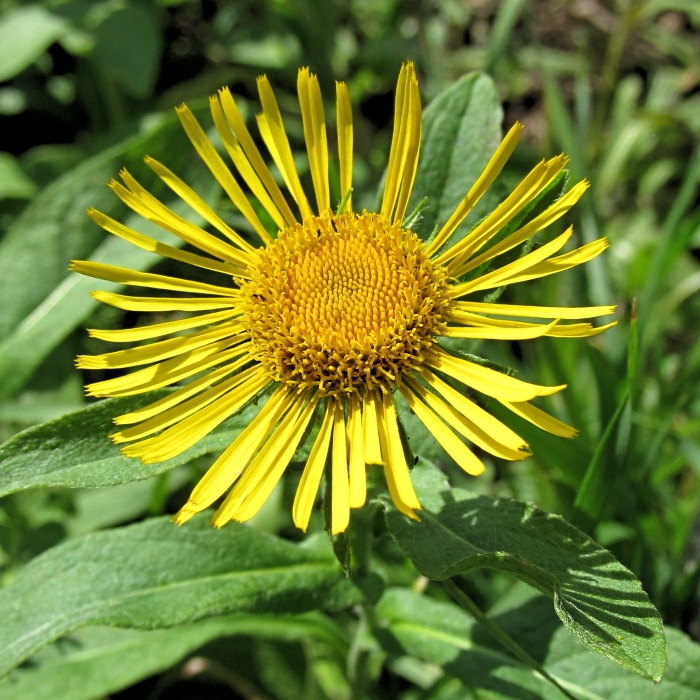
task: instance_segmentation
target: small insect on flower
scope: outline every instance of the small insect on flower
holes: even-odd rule
[[[227,88],[209,100],[214,124],[234,168],[228,167],[186,105],[176,111],[196,151],[260,240],[254,245],[230,227],[198,194],[162,164],[148,157],[145,163],[209,225],[202,229],[168,208],[125,171],[110,187],[129,208],[200,251],[190,253],[154,240],[95,210],[88,213],[101,227],[139,247],[220,276],[216,283],[125,269],[98,262],[74,261],[71,268],[82,274],[131,286],[164,290],[172,296],[132,296],[102,291],[93,293],[97,300],[121,309],[149,313],[187,312],[189,316],[132,329],[90,332],[105,341],[134,343],[172,336],[128,349],[77,359],[80,368],[141,368],[123,376],[87,385],[88,395],[121,398],[188,381],[162,399],[114,419],[123,428],[112,436],[125,454],[153,464],[182,453],[265,391],[267,397],[258,414],[213,463],[174,520],[181,524],[228,492],[212,519],[215,526],[249,519],[260,509],[291,461],[314,416],[321,421],[298,487],[292,513],[296,526],[306,531],[324,469],[328,466],[331,485],[331,532],[340,533],[349,525],[350,511],[366,502],[366,465],[382,465],[395,507],[413,519],[420,508],[406,460],[394,400],[398,393],[455,461],[469,474],[479,475],[485,468],[468,443],[502,459],[519,460],[530,453],[523,439],[466,394],[491,397],[522,418],[557,436],[572,437],[576,431],[529,402],[565,388],[528,383],[454,354],[440,344],[440,338],[523,340],[542,336],[584,337],[606,330],[580,321],[613,313],[613,306],[570,308],[490,303],[473,299],[477,293],[561,272],[592,259],[608,246],[604,238],[560,254],[572,234],[572,228],[528,253],[478,274],[474,271],[521,245],[565,214],[585,192],[588,183],[580,182],[534,218],[505,236],[498,234],[557,178],[568,160],[560,155],[535,166],[504,201],[469,233],[451,244],[452,235],[497,176],[517,144],[522,125],[513,126],[461,203],[427,244],[403,224],[416,173],[421,137],[421,105],[414,65],[405,63],[398,79],[393,135],[381,207],[378,212],[352,210],[353,122],[347,87],[337,82],[336,109],[341,206],[331,207],[326,126],[318,79],[305,68],[298,72],[298,92],[315,202],[313,206],[303,189],[275,97],[266,76],[257,80],[263,112],[257,118],[261,138],[283,178],[287,194],[278,186]],[[267,212],[277,231],[272,236],[255,212]]]

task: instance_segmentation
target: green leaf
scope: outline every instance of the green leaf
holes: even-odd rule
[[[25,7],[18,7],[5,13],[0,24],[0,82],[13,78],[34,62],[40,56],[66,31],[66,22],[39,5],[30,5]]]
[[[422,463],[413,470],[413,481],[424,508],[420,522],[413,522],[391,509],[386,516],[393,536],[422,574],[432,579],[444,579],[474,568],[485,567],[503,570],[532,585],[553,599],[555,611],[566,627],[587,647],[648,678],[660,680],[666,665],[665,639],[660,617],[636,578],[604,548],[556,515],[546,513],[531,505],[512,500],[478,496],[459,488],[450,489],[440,472],[427,463]]]
[[[125,7],[112,13],[94,29],[95,46],[93,54],[105,72],[130,96],[143,99],[150,95],[156,81],[162,49],[162,38],[158,24],[152,14],[136,5]],[[125,46],[129,47],[128,51],[123,50]]]
[[[492,700],[521,699],[563,700],[563,694],[538,674],[508,655],[484,630],[453,604],[435,600],[403,589],[389,589],[377,605],[378,626],[385,647],[394,659],[406,659],[408,655],[425,663],[442,680],[441,686],[446,686],[449,677],[460,680],[462,697],[466,690],[485,691]],[[678,630],[667,629],[669,648],[669,666],[661,685],[656,685],[613,664],[583,647],[559,625],[547,598],[517,593],[517,604],[511,605],[502,599],[500,612],[490,617],[542,664],[543,669],[574,697],[589,700],[621,700],[631,698],[638,700],[695,700],[700,689],[700,647]]]
[[[63,700],[89,700],[107,695],[172,666],[207,643],[218,638],[243,635],[268,639],[295,641],[319,638],[338,648],[338,655],[346,651],[344,643],[328,619],[318,614],[310,613],[297,615],[237,615],[205,620],[182,627],[151,631],[97,627],[84,629],[42,650],[30,660],[30,664],[12,672],[0,682],[0,697],[13,697],[25,700],[44,700],[50,697],[59,697]]]
[[[487,75],[471,73],[464,76],[435,98],[424,111],[420,158],[412,195],[407,211],[411,212],[424,197],[428,198],[421,220],[414,228],[423,239],[428,238],[436,226],[444,224],[480,174],[500,142],[503,113],[494,83]],[[468,218],[471,223],[477,221],[494,207],[496,189],[486,195]]]
[[[83,626],[101,625],[142,629],[156,629],[183,625],[208,617],[239,612],[273,614],[344,608],[357,600],[356,590],[343,576],[329,551],[320,554],[233,522],[220,530],[213,529],[204,516],[179,528],[163,517],[120,529],[92,534],[65,542],[34,559],[0,593],[3,622],[0,632],[0,675],[10,670],[45,644]]]
[[[29,199],[34,193],[36,189],[36,185],[26,174],[13,155],[5,152],[0,152],[0,199],[8,198]]]
[[[28,488],[52,486],[81,487],[94,487],[132,482],[162,473],[202,455],[223,450],[251,420],[259,409],[259,404],[251,403],[232,418],[219,426],[187,451],[164,462],[145,465],[135,458],[126,458],[107,436],[115,430],[112,418],[162,398],[172,390],[153,391],[146,396],[103,400],[78,411],[21,432],[0,447],[0,496]]]

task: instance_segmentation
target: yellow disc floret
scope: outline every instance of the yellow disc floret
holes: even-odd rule
[[[380,388],[387,391],[423,360],[423,354],[444,327],[443,313],[448,304],[446,272],[425,255],[423,244],[415,233],[390,223],[379,214],[364,213],[324,217],[311,217],[304,223],[280,232],[277,239],[260,252],[256,263],[249,268],[250,279],[241,284],[244,314],[242,321],[250,333],[255,356],[268,370],[274,379],[299,388],[316,388],[322,395],[337,396]]]

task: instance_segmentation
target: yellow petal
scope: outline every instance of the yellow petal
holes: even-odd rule
[[[494,442],[502,446],[507,454],[517,454],[528,450],[527,446],[521,437],[491,414],[466,397],[426,368],[420,368],[419,374],[433,390],[442,396],[446,402],[476,428],[477,427]]]
[[[226,338],[237,335],[242,332],[242,328],[238,322],[221,323],[216,327],[194,332],[188,335],[157,342],[142,346],[99,355],[81,355],[77,357],[76,364],[78,368],[89,369],[112,368],[122,368],[157,362],[173,357],[184,354]]]
[[[534,219],[490,248],[480,255],[467,260],[459,266],[454,260],[449,267],[451,275],[458,277],[476,268],[503,253],[523,243],[558,219],[571,209],[587,189],[590,183],[581,181]]]
[[[485,469],[483,464],[471,451],[437,416],[429,407],[417,398],[415,394],[404,385],[398,387],[410,407],[429,431],[458,465],[468,474],[476,476],[480,475]]]
[[[364,438],[364,458],[366,464],[384,464],[379,440],[377,410],[378,401],[380,400],[377,394],[377,390],[371,390],[366,393],[363,401],[362,422],[362,427]]]
[[[523,125],[516,122],[503,139],[481,174],[445,224],[435,237],[426,247],[425,251],[427,255],[431,256],[443,246],[462,221],[463,221],[500,173],[516,146],[523,129]]]
[[[141,341],[194,329],[201,326],[216,324],[229,318],[240,315],[242,312],[238,309],[228,309],[192,317],[127,329],[110,330],[88,329],[90,336],[103,340],[113,342],[134,342]]]
[[[576,429],[557,419],[529,403],[525,402],[512,402],[500,401],[504,406],[531,423],[548,432],[561,437],[570,438],[574,437],[579,433]]]
[[[202,391],[206,387],[205,380],[210,384],[214,383],[211,377],[217,374],[219,379],[235,371],[246,363],[247,358],[243,356],[241,360],[206,376],[184,387],[166,398],[157,411],[152,403],[148,408],[153,416],[136,425],[116,433],[110,436],[115,443],[119,443],[143,439],[172,425],[180,422],[197,412],[250,379],[260,371],[259,366],[254,366],[246,370],[208,390]],[[173,398],[176,394],[177,401]],[[162,408],[163,403],[167,408]],[[115,423],[120,424],[116,419]]]
[[[353,147],[353,127],[352,108],[346,84],[342,82],[336,82],[336,104],[338,151],[340,177],[341,199],[348,195],[343,211],[338,212],[340,215],[344,211],[352,212],[352,199],[350,193],[352,189]]]
[[[591,318],[614,313],[616,306],[568,307],[549,307],[525,305],[500,304],[487,302],[465,301],[456,301],[451,304],[448,313],[484,314],[518,317],[575,319]]]
[[[193,514],[206,508],[222,495],[238,478],[255,453],[258,451],[272,429],[295,401],[296,397],[286,386],[279,386],[265,402],[261,408],[259,413],[219,457],[202,478],[193,490],[187,503],[182,510],[183,516],[186,520]]]
[[[528,383],[505,374],[451,355],[444,351],[433,351],[426,358],[426,364],[454,378],[477,391],[500,400],[519,401],[526,401],[539,396],[550,395],[566,387],[565,385],[550,387],[542,386]]]
[[[543,161],[536,166],[531,171],[496,209],[490,214],[462,239],[435,259],[438,263],[444,264],[453,259],[453,266],[458,267],[484,245],[544,190],[556,178],[568,161],[565,156],[561,155],[547,161]]]
[[[506,340],[518,340],[531,339],[544,336],[549,335],[551,330],[556,326],[557,320],[547,324],[530,324],[511,327],[483,326],[479,327],[471,326],[448,326],[440,334],[447,337],[481,339]]]
[[[270,242],[270,237],[238,183],[229,169],[216,151],[196,119],[187,106],[183,104],[175,110],[191,142],[204,162],[236,207],[251,225],[263,242]],[[236,241],[244,249],[252,249],[249,243],[240,238]]]
[[[527,280],[530,269],[536,266],[562,248],[573,234],[573,228],[569,227],[565,232],[550,242],[512,262],[467,282],[453,286],[451,293],[454,298],[467,294],[497,287],[512,283],[519,275]]]
[[[245,356],[235,362],[229,363],[191,382],[151,404],[114,418],[114,423],[118,425],[129,425],[146,421],[181,403],[222,379],[251,361]]]
[[[298,175],[280,112],[272,89],[266,76],[260,76],[257,81],[263,112],[258,118],[258,124],[261,135],[287,186],[298,206],[303,220],[307,219],[312,213]]]
[[[203,294],[212,294],[231,297],[239,296],[239,291],[228,287],[218,286],[192,280],[181,279],[158,274],[135,271],[129,269],[91,261],[73,260],[69,266],[72,271],[99,279],[118,283],[144,287]]]
[[[196,311],[205,311],[232,307],[236,302],[233,296],[221,297],[143,297],[129,296],[103,291],[95,291],[90,294],[98,301],[123,310],[145,312]]]
[[[364,505],[366,498],[366,475],[364,441],[364,435],[360,405],[360,399],[357,393],[353,393],[350,397],[348,413],[348,437],[350,458],[349,465],[350,508],[359,508]],[[378,436],[374,438],[378,441]]]
[[[505,446],[491,435],[483,430],[481,426],[473,423],[436,395],[414,382],[409,381],[407,385],[409,390],[423,401],[435,416],[439,416],[447,424],[470,441],[488,452],[501,458],[514,461],[523,459],[531,454],[525,442],[521,440],[518,449],[512,449]],[[478,469],[472,455],[465,458],[467,464],[471,464],[473,469]],[[463,464],[463,468],[469,473],[477,475],[477,472],[471,471]],[[458,447],[458,443],[453,444]],[[445,449],[449,448],[445,444]],[[429,428],[428,423],[424,422]]]
[[[250,262],[250,254],[252,247],[247,243],[232,229],[189,187],[164,166],[148,156],[144,162],[186,203],[238,247],[233,246],[207,232],[171,210],[143,187],[125,169],[119,172],[126,187],[116,182],[109,183],[111,188],[123,202],[141,216],[203,251],[227,261],[236,263],[244,267]]]
[[[269,378],[264,371],[258,368],[244,383],[237,385],[227,393],[205,406],[200,407],[196,412],[184,418],[158,435],[133,443],[122,448],[122,452],[127,456],[140,458],[143,463],[148,464],[164,461],[183,452],[208,434],[222,422],[235,413],[270,383]]]
[[[254,142],[229,90],[226,86],[219,91],[219,98],[226,117],[246,156],[288,226],[292,226],[296,221],[288,204],[273,177],[268,166],[265,162]]]
[[[312,399],[304,408],[308,392],[298,397],[280,423],[272,432],[267,441],[258,452],[212,518],[213,526],[220,527],[232,519],[242,522],[255,515],[278,481],[292,457],[314,411],[317,401]]]
[[[230,277],[242,271],[241,268],[189,252],[182,251],[172,246],[161,243],[122,224],[94,209],[90,209],[87,214],[105,230],[144,250],[197,267],[223,273]]]
[[[88,396],[105,397],[129,396],[168,386],[244,354],[248,355],[250,351],[249,343],[244,343],[248,338],[231,338],[204,346],[187,354],[186,358],[178,357],[142,369],[123,376],[87,385],[86,392]]]
[[[331,534],[336,534],[345,531],[349,523],[350,508],[349,497],[349,485],[348,458],[346,444],[346,435],[343,404],[338,400],[334,400],[332,459],[331,490]]]
[[[418,520],[418,516],[413,511],[421,508],[420,504],[413,488],[407,463],[399,432],[395,410],[392,397],[388,394],[383,394],[381,398],[377,403],[377,412],[379,435],[385,466],[385,475],[391,497],[398,510],[412,519]]]
[[[601,253],[608,247],[608,242],[606,238],[601,238],[562,255],[544,261],[530,267],[526,270],[505,280],[505,284],[512,284],[526,281],[558,273],[587,262]]]
[[[326,412],[318,434],[311,450],[296,493],[292,511],[294,524],[305,533],[307,529],[311,513],[325,465],[329,450],[330,441],[332,433],[331,429],[334,415],[334,409],[333,402],[329,401],[326,408]]]
[[[310,169],[317,203],[318,211],[321,215],[330,210],[330,199],[328,175],[328,153],[323,103],[317,76],[311,73],[308,68],[301,68],[298,73],[297,86]]]

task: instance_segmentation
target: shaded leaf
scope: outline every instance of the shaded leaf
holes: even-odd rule
[[[442,579],[479,567],[495,568],[508,572],[535,587],[553,599],[555,611],[566,627],[587,647],[646,677],[656,680],[662,677],[666,664],[665,641],[661,619],[635,576],[618,562],[609,552],[558,516],[546,513],[531,505],[512,500],[479,496],[458,488],[451,489],[437,469],[424,462],[413,470],[413,481],[424,508],[420,522],[413,522],[391,509],[386,516],[393,536],[421,573],[432,579]]]

